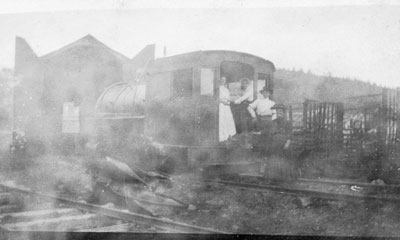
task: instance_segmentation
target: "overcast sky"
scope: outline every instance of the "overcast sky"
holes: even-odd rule
[[[251,53],[272,61],[277,68],[292,68],[308,70],[318,74],[330,73],[334,76],[357,78],[387,86],[400,86],[400,6],[386,1],[358,1],[354,6],[345,6],[341,4],[316,4],[316,1],[303,1],[303,5],[293,1],[284,1],[282,5],[274,1],[265,2],[255,1],[231,1],[229,5],[224,1],[207,1],[199,5],[184,4],[178,0],[172,1],[172,8],[168,5],[147,5],[142,1],[133,1],[134,5],[125,0],[104,1],[71,1],[70,5],[50,4],[48,0],[39,2],[43,5],[34,4],[28,0],[21,0],[18,5],[11,2],[0,9],[0,67],[14,67],[15,36],[20,36],[26,39],[36,53],[40,56],[53,51],[86,35],[90,34],[115,50],[131,58],[147,44],[154,43],[158,46],[156,54],[160,55],[165,44],[169,55],[199,50],[224,49]]]

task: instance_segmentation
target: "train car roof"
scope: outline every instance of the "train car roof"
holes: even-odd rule
[[[186,53],[164,57],[159,58],[155,59],[153,66],[155,68],[159,67],[159,66],[167,63],[172,64],[178,64],[183,63],[187,65],[190,64],[194,64],[200,61],[202,61],[202,57],[206,57],[214,54],[219,55],[224,55],[224,60],[233,59],[238,59],[236,58],[244,59],[242,58],[252,59],[260,64],[266,64],[272,67],[272,71],[275,71],[275,65],[270,61],[258,56],[247,53],[227,50],[206,50],[204,51],[197,51]]]

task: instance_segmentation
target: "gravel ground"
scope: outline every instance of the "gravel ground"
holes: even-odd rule
[[[173,211],[169,211],[165,217],[190,224],[212,228],[232,233],[255,234],[304,235],[355,236],[363,236],[396,237],[400,236],[400,210],[398,205],[392,204],[356,202],[339,202],[323,200],[313,201],[306,207],[302,207],[297,197],[273,192],[259,192],[248,190],[241,190],[218,184],[204,184],[196,174],[183,174],[172,177],[173,187],[169,189],[160,188],[158,191],[190,204],[188,209],[178,208]],[[61,183],[75,194],[84,196],[90,188],[90,179],[81,164],[84,159],[67,157],[46,156],[41,158],[35,159],[24,169],[11,171],[5,167],[0,175],[0,180],[7,180],[14,179],[18,183],[39,190],[49,192],[55,191]]]
[[[190,175],[174,176],[174,187],[169,194],[179,196],[197,207],[195,210],[185,212],[174,217],[178,220],[198,225],[215,228],[232,233],[259,234],[300,235],[343,236],[400,236],[399,206],[392,204],[356,202],[343,202],[323,200],[313,200],[309,206],[303,208],[297,197],[273,192],[259,192],[248,190],[241,190],[227,187],[218,184],[204,185],[197,181]]]

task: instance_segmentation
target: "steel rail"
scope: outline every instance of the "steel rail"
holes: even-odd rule
[[[302,183],[313,183],[322,184],[341,185],[356,186],[369,188],[374,189],[384,189],[399,190],[400,192],[400,185],[396,185],[392,184],[384,185],[375,184],[364,182],[359,182],[348,180],[340,180],[324,178],[319,178],[315,179],[311,178],[299,178],[295,181]],[[243,176],[253,177],[259,179],[263,179],[265,178],[261,175],[257,174],[240,174]]]
[[[378,189],[378,188],[383,189],[399,189],[400,191],[400,185],[380,185],[363,182],[345,181],[341,180],[327,179],[316,179],[304,178],[300,178],[296,180],[300,182],[311,183],[320,183],[338,185],[347,185],[365,187],[375,188]]]
[[[273,191],[281,193],[294,195],[299,196],[308,196],[325,199],[345,201],[363,200],[372,201],[398,202],[400,202],[400,197],[392,197],[372,195],[353,194],[343,193],[336,193],[319,191],[307,189],[293,188],[279,186],[273,185],[269,185],[251,184],[227,181],[211,180],[205,180],[205,182],[214,183],[225,184],[223,185],[229,186],[259,191]]]
[[[340,180],[324,178],[319,178],[315,179],[311,178],[299,178],[295,180],[300,183],[312,183],[321,184],[340,185],[355,186],[368,188],[373,189],[385,190],[386,189],[395,190],[399,190],[400,193],[400,185],[396,185],[392,184],[384,185],[375,184],[364,182],[360,182],[348,180]],[[242,174],[240,175],[246,177],[251,177],[259,179],[264,179],[263,175],[257,174]]]
[[[110,217],[119,219],[131,222],[137,222],[168,230],[169,229],[173,229],[179,232],[188,233],[211,233],[226,234],[226,232],[221,231],[213,229],[200,227],[187,224],[170,220],[166,218],[159,218],[115,209],[107,208],[98,205],[90,204],[47,194],[33,191],[27,188],[20,187],[3,183],[0,183],[0,188],[10,191],[17,192],[25,194],[33,195],[47,199],[56,200],[60,203],[62,203],[76,208],[82,210],[96,213]]]

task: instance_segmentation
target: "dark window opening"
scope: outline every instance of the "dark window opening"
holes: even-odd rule
[[[254,80],[254,68],[250,65],[245,63],[229,61],[226,61],[221,63],[221,76],[223,76],[227,78],[227,83],[230,94],[233,99],[236,99],[242,95],[244,89],[241,88],[241,84],[240,80],[244,78],[247,78],[252,81]]]
[[[259,73],[258,74],[257,79],[258,77],[257,88],[257,98],[261,98],[261,94],[259,91],[265,87],[273,90],[274,88],[273,78],[271,74]],[[273,99],[273,95],[271,95],[270,98]]]
[[[258,78],[259,82],[261,81],[265,81],[265,84],[264,82],[263,87],[266,86],[268,88],[273,89],[274,87],[273,79],[271,74],[259,73],[258,74]]]
[[[186,69],[182,70],[178,70],[173,73],[173,96],[174,98],[179,97],[192,97],[192,91],[193,91],[192,87],[193,73],[192,69]]]

